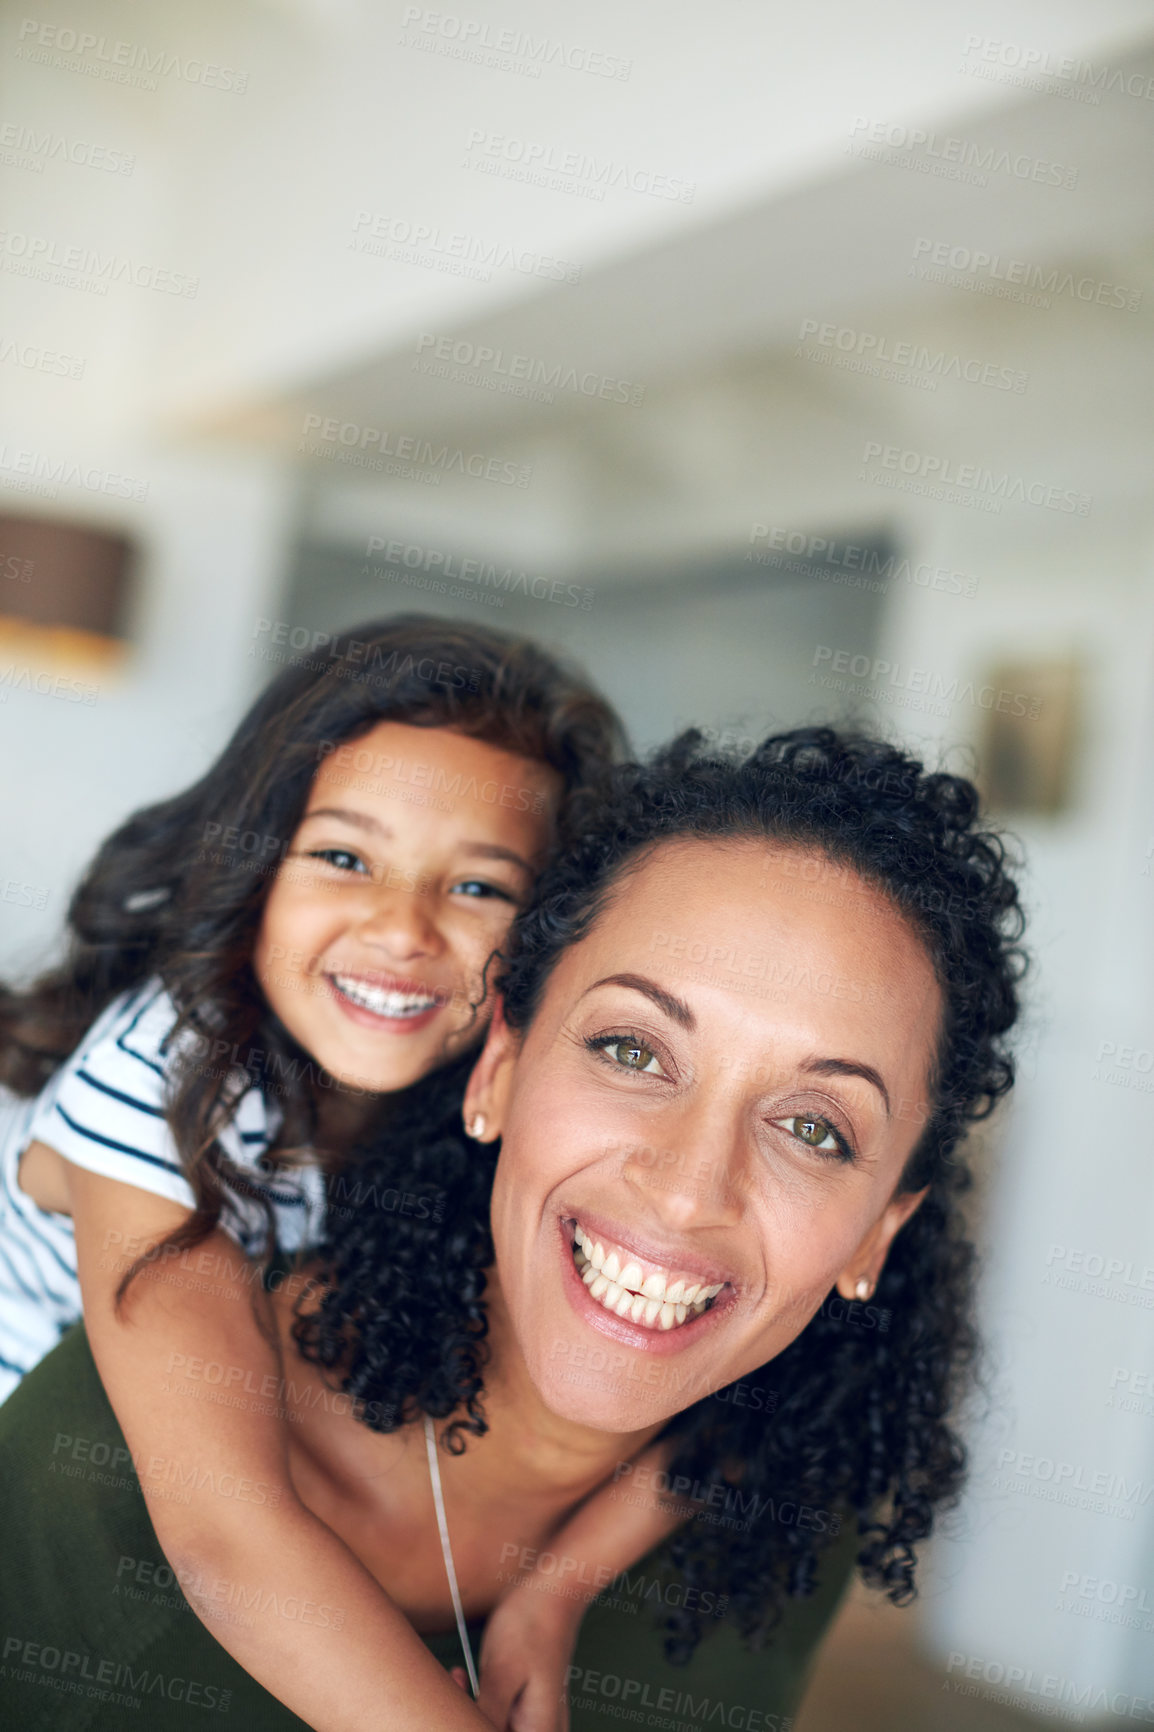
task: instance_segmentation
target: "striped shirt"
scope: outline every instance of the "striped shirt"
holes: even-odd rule
[[[172,1039],[177,1010],[162,986],[156,980],[113,1001],[36,1099],[22,1099],[0,1088],[0,1402],[82,1314],[72,1218],[40,1209],[16,1182],[20,1157],[31,1142],[39,1140],[83,1168],[193,1207],[195,1202],[166,1116],[168,1085],[177,1048]],[[316,1165],[276,1173],[271,1182],[261,1163],[279,1126],[279,1111],[256,1086],[249,1086],[218,1141],[230,1161],[253,1176],[254,1188],[271,1204],[277,1243],[289,1253],[320,1241],[324,1217],[324,1179]],[[221,1223],[249,1255],[265,1249],[264,1213],[259,1204],[229,1189]]]

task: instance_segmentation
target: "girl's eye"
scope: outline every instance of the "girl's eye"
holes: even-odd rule
[[[320,860],[342,871],[368,873],[368,868],[358,855],[348,850],[337,848],[310,851],[309,857]]]
[[[453,893],[461,893],[472,898],[481,899],[500,899],[514,903],[515,898],[507,891],[497,886],[478,880],[464,880],[452,885]]]
[[[599,1038],[590,1044],[607,1055],[616,1064],[631,1071],[662,1076],[666,1075],[655,1053],[634,1037],[610,1037]]]
[[[836,1154],[842,1159],[848,1161],[853,1159],[853,1154],[845,1137],[823,1118],[810,1115],[797,1115],[776,1122],[808,1147],[818,1152]]]

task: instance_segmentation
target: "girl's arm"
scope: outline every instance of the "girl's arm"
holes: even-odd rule
[[[491,1613],[482,1643],[479,1706],[499,1728],[511,1723],[518,1732],[564,1732],[568,1725],[567,1674],[581,1621],[590,1602],[619,1574],[642,1559],[686,1519],[692,1506],[682,1503],[671,1508],[661,1502],[656,1484],[671,1455],[670,1443],[655,1443],[632,1463],[622,1463],[619,1478],[587,1501],[549,1541],[545,1569],[534,1554],[509,1560],[524,1571]]]
[[[450,1732],[492,1732],[476,1707],[455,1685],[375,1579],[331,1529],[303,1505],[292,1484],[279,1398],[283,1385],[279,1352],[258,1326],[253,1304],[254,1267],[221,1229],[179,1261],[149,1263],[135,1279],[118,1315],[113,1300],[123,1271],[139,1252],[158,1241],[189,1216],[184,1206],[65,1162],[86,1327],[95,1361],[132,1455],[158,1541],[194,1611],[220,1645],[274,1696],[318,1732],[426,1732],[431,1724]],[[299,1615],[290,1619],[270,1609],[292,1600]]]

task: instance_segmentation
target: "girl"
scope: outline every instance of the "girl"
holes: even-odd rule
[[[148,1500],[159,1542],[181,1579],[242,1581],[254,1562],[340,1613],[316,1624],[214,1618],[211,1602],[197,1609],[232,1655],[309,1724],[330,1729],[381,1724],[381,1679],[390,1678],[389,1725],[417,1724],[432,1686],[448,1687],[405,1621],[331,1528],[302,1506],[288,1469],[280,1356],[268,1330],[260,1278],[272,1255],[317,1245],[326,1224],[363,1207],[349,1150],[384,1137],[399,1093],[475,1048],[489,1019],[487,969],[548,851],[560,806],[618,753],[620,727],[605,701],[533,645],[492,632],[411,615],[341,636],[319,658],[287,667],[251,709],[214,767],[185,794],[133,816],[102,847],[71,903],[69,958],[30,990],[0,996],[0,1078],[23,1100],[7,1109],[0,1159],[0,1357],[9,1390],[81,1314]],[[433,1187],[427,1195],[378,1191],[372,1205],[383,1213],[426,1215],[444,1206]],[[237,1499],[262,1511],[253,1529],[235,1521]]]

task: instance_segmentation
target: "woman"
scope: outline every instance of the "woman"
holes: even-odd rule
[[[974,790],[881,744],[806,729],[771,738],[745,763],[707,754],[688,736],[647,767],[622,770],[578,812],[570,842],[519,920],[498,1014],[463,1104],[471,1145],[440,1091],[418,1090],[379,1170],[412,1203],[407,1213],[372,1205],[372,1165],[357,1164],[367,1202],[336,1227],[317,1290],[275,1300],[286,1385],[293,1473],[302,1497],[354,1550],[448,1665],[459,1665],[448,1561],[473,1630],[583,1500],[607,1482],[626,1488],[639,1455],[660,1440],[688,1520],[640,1572],[660,1590],[633,1616],[599,1606],[584,1622],[568,1674],[575,1730],[615,1720],[776,1728],[792,1713],[846,1565],[830,1547],[843,1526],[866,1579],[900,1601],[912,1594],[915,1545],[960,1486],[964,1456],[946,1418],[973,1351],[967,1311],[970,1256],[956,1212],[967,1178],[957,1147],[967,1122],[988,1112],[1013,1079],[1002,1041],[1017,1013],[1019,904],[997,840],[977,826]],[[79,1344],[70,1339],[32,1375],[1,1415],[4,1522],[35,1559],[32,1579],[5,1580],[2,1701],[19,1705],[22,1725],[120,1726],[126,1710],[83,1692],[154,1690],[149,1727],[187,1722],[171,1691],[234,1691],[250,1725],[295,1724],[229,1662],[171,1585],[157,1606],[114,1591],[126,1583],[148,1595],[147,1525]],[[184,1584],[201,1603],[214,1592],[223,1615],[287,1615],[259,1598],[269,1584]],[[428,1725],[477,1725],[467,1700],[431,1697]],[[137,1463],[141,1483],[156,1496],[180,1484],[165,1463]],[[333,1410],[333,1369],[366,1423]],[[441,1421],[446,1450],[426,1454],[425,1415]],[[552,1630],[557,1597],[540,1593],[542,1631]],[[179,1393],[205,1398],[203,1376],[187,1375]],[[434,1480],[443,1479],[444,1533],[437,1522]],[[319,1592],[311,1618],[339,1616]]]

